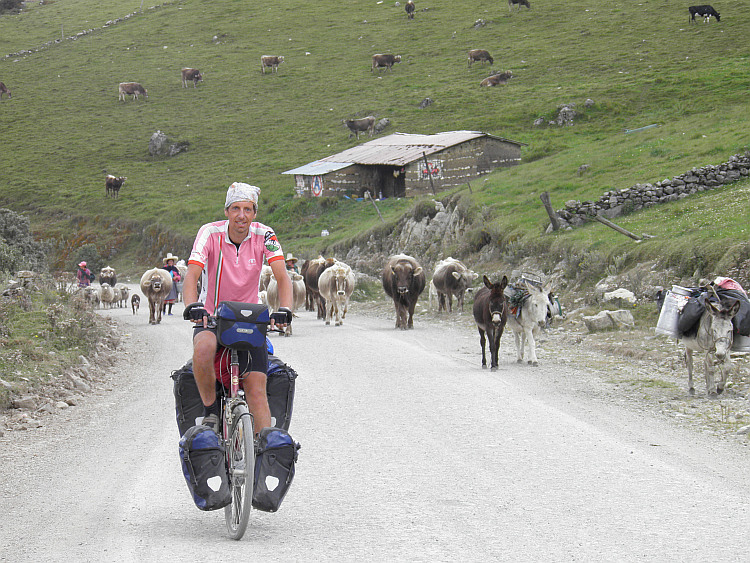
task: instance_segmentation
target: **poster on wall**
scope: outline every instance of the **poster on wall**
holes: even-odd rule
[[[322,176],[313,176],[311,183],[311,192],[314,197],[319,197],[322,195],[323,187]]]
[[[430,176],[434,179],[442,179],[443,175],[443,160],[434,160],[430,161],[427,161],[427,166],[422,160],[418,169],[418,180],[428,179]]]

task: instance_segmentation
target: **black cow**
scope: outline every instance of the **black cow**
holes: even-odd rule
[[[393,64],[398,63],[402,60],[400,55],[387,54],[376,54],[372,56],[372,62],[371,73],[375,68],[379,68],[383,67],[387,70],[392,70]]]
[[[351,138],[352,134],[355,134],[357,139],[360,132],[369,131],[369,135],[373,136],[374,127],[376,118],[373,116],[368,116],[360,119],[344,120],[342,121],[350,131],[349,138]]]
[[[320,294],[318,282],[321,275],[326,269],[334,265],[336,261],[334,258],[324,258],[320,256],[316,259],[306,261],[301,270],[301,275],[303,276],[306,288],[306,310],[313,311],[317,307],[317,319],[324,319],[326,315],[326,301]]]
[[[11,99],[11,91],[7,88],[3,82],[0,82],[0,100],[2,100],[2,98],[3,94],[7,94],[9,99],[10,97]]]
[[[490,357],[490,366],[493,371],[498,369],[499,343],[507,321],[507,309],[504,291],[508,283],[507,276],[503,276],[502,280],[498,283],[493,284],[486,275],[482,277],[485,286],[475,293],[475,299],[473,307],[473,314],[480,336],[480,342],[482,350],[482,368],[487,368],[485,351],[486,339],[489,339]]]
[[[183,87],[187,87],[188,81],[193,81],[194,85],[194,89],[197,86],[198,81],[203,81],[203,76],[198,69],[190,68],[183,68],[181,71],[182,81]]]
[[[119,195],[119,191],[122,185],[127,178],[125,177],[116,177],[111,175],[107,175],[105,182],[106,195],[109,196],[110,194],[113,198],[117,198]]]
[[[394,255],[387,260],[382,275],[382,282],[385,293],[393,299],[396,312],[396,328],[404,330],[413,328],[413,315],[418,298],[425,288],[425,275],[422,267],[414,258],[406,255]]]
[[[408,19],[414,19],[415,5],[413,1],[412,0],[408,0],[406,4],[405,5],[405,10],[407,14]]]
[[[720,20],[720,14],[710,5],[701,5],[697,6],[693,6],[689,7],[690,19],[689,21],[691,22],[695,21],[695,16],[698,15],[704,17],[704,22],[708,22],[711,16],[715,17],[718,23]]]
[[[529,10],[530,8],[530,2],[527,0],[508,0],[509,10],[510,11],[513,5],[517,5],[519,11],[521,6],[526,6]]]

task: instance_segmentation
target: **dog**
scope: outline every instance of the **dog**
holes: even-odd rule
[[[140,296],[136,294],[133,294],[131,298],[131,304],[133,312],[133,314],[136,314],[139,308],[140,304]]]

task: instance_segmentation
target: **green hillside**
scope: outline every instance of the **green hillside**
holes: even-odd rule
[[[94,242],[108,261],[152,259],[168,249],[184,252],[199,224],[220,217],[223,194],[233,180],[249,181],[263,187],[260,219],[276,226],[285,247],[313,251],[321,224],[331,231],[330,244],[346,240],[380,223],[369,202],[293,202],[293,179],[280,172],[355,145],[340,120],[370,114],[391,119],[387,132],[431,133],[459,129],[480,130],[526,143],[521,166],[491,174],[465,194],[472,205],[485,209],[485,226],[498,243],[521,242],[532,248],[549,248],[538,240],[548,221],[538,194],[548,190],[557,208],[569,199],[596,199],[604,191],[662,179],[705,164],[717,164],[748,148],[747,92],[750,85],[750,0],[716,5],[722,21],[688,23],[687,4],[664,1],[603,1],[572,5],[548,0],[532,0],[532,9],[510,12],[505,1],[419,0],[413,22],[393,0],[378,1],[251,3],[238,0],[179,0],[151,8],[103,30],[104,22],[141,10],[138,1],[47,0],[18,15],[0,15],[0,57],[89,29],[94,32],[28,55],[0,58],[0,80],[12,90],[14,98],[0,102],[0,206],[28,213],[37,234],[56,239],[60,267],[83,242]],[[675,204],[680,213],[652,209],[627,217],[658,237],[638,252],[657,254],[706,245],[715,264],[728,239],[746,239],[750,208],[746,183],[709,194],[711,211],[723,220],[688,224],[675,229],[670,218],[699,210],[699,200]],[[606,257],[623,253],[618,235],[586,229],[555,235],[555,245],[568,249],[597,247]],[[514,77],[505,87],[479,88],[489,67],[466,67],[466,52],[474,47],[488,49],[495,59],[494,69],[512,69]],[[147,143],[156,129],[190,143],[189,151],[172,158],[152,158]],[[581,113],[572,127],[533,126],[535,118],[553,119],[559,104],[575,102]],[[140,81],[149,91],[149,100],[118,102],[117,86],[120,81]],[[370,71],[372,53],[395,52],[403,57],[390,73]],[[117,201],[104,197],[104,171],[128,177]],[[205,71],[205,81],[197,88],[181,88],[180,69],[187,65]],[[278,74],[260,73],[261,54],[285,55]],[[380,207],[387,221],[394,221],[412,202],[390,200]],[[427,96],[436,102],[422,111],[416,106]],[[624,131],[653,124],[660,126],[628,135]],[[576,174],[581,163],[591,165],[587,174]],[[590,97],[596,105],[585,110],[582,103]]]

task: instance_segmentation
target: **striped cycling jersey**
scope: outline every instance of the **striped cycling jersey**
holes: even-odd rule
[[[269,264],[274,261],[284,259],[283,251],[273,230],[269,227],[257,222],[250,223],[249,233],[238,248],[230,239],[228,233],[228,221],[224,220],[203,225],[198,232],[187,264],[196,264],[202,268],[200,300],[204,303],[207,311],[212,314],[220,301],[237,301],[251,303],[259,303],[258,291],[264,256]]]

